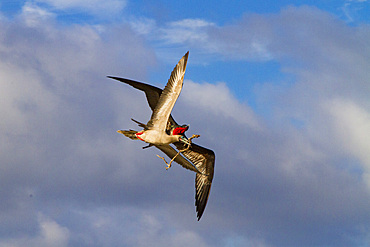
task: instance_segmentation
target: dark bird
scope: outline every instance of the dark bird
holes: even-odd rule
[[[192,138],[200,137],[194,134],[191,138],[187,138],[184,133],[190,127],[187,125],[178,125],[172,116],[171,112],[182,88],[185,71],[189,52],[187,52],[178,63],[172,72],[167,84],[163,90],[159,88],[140,82],[128,79],[110,76],[108,77],[130,85],[137,89],[145,92],[148,103],[153,112],[151,117],[147,124],[141,123],[133,119],[132,120],[145,129],[141,131],[126,130],[117,131],[132,139],[138,139],[150,144],[144,148],[154,146],[166,154],[171,160],[167,165],[167,170],[171,165],[173,160],[185,168],[195,172],[196,173],[195,182],[195,188],[196,192],[195,199],[195,203],[198,221],[201,218],[207,203],[214,174],[215,156],[213,151],[191,142]],[[170,144],[174,145],[178,151],[175,150]]]

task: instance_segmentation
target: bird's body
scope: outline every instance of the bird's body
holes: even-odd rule
[[[150,144],[157,145],[161,145],[170,144],[176,142],[178,142],[181,137],[180,135],[168,135],[165,131],[161,131],[154,129],[150,129],[148,130],[144,130],[136,133],[136,136],[138,139]]]
[[[135,134],[138,139],[153,145],[163,145],[181,141],[188,143],[186,139],[183,134],[177,135],[170,135],[166,133],[168,119],[182,89],[183,81],[187,63],[188,56],[189,52],[187,52],[181,59],[175,67],[172,72],[167,84],[159,98],[155,108],[150,119],[146,125],[141,123],[138,124],[144,128],[144,130],[140,131]]]
[[[147,84],[123,78],[107,76],[110,78],[118,80],[145,92],[149,105],[153,112],[151,118],[147,124],[144,124],[132,119],[132,120],[145,129],[141,131],[126,130],[117,131],[132,139],[138,139],[150,144],[148,147],[153,145],[159,149],[176,162],[185,168],[196,172],[195,185],[196,190],[195,203],[197,212],[198,220],[201,218],[208,200],[214,172],[215,156],[213,151],[193,143],[190,144],[189,140],[185,137],[184,133],[189,127],[186,125],[178,125],[171,115],[172,109],[181,91],[188,55],[188,51],[173,70],[167,84],[163,90]],[[173,144],[181,152],[178,152],[169,144]]]

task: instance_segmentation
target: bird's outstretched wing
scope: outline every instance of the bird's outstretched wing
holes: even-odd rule
[[[147,124],[148,129],[157,129],[162,131],[166,131],[167,127],[167,123],[170,115],[175,103],[179,96],[182,89],[183,83],[187,62],[189,52],[187,52],[180,60],[173,70],[169,79],[159,98],[156,106],[153,111],[151,118]]]
[[[106,76],[109,78],[117,80],[132,86],[133,87],[140,90],[144,92],[146,96],[148,104],[149,104],[150,108],[151,108],[153,112],[155,108],[162,93],[162,89],[159,88],[148,84],[128,79],[124,78],[117,77],[111,76]],[[169,120],[167,121],[169,121],[171,125],[177,125],[177,124],[170,114]]]
[[[210,192],[210,190],[214,174],[215,158],[215,153],[211,150],[200,146],[196,144],[192,143],[190,149],[181,153],[193,163],[199,172],[196,173],[195,184],[196,193],[195,198],[195,203],[197,214],[198,220],[200,220],[206,206]],[[184,150],[186,145],[180,142],[176,142],[175,145],[178,150]]]
[[[180,155],[176,156],[175,162],[176,162],[185,168],[196,172],[195,185],[196,191],[195,202],[198,220],[201,218],[207,203],[214,174],[215,156],[214,152],[211,150],[192,143],[190,149],[182,153],[186,158]],[[123,78],[108,76],[108,77],[130,85],[140,90],[145,92],[148,103],[151,109],[154,111],[162,94],[162,89],[144,83]],[[169,145],[155,146],[166,154],[171,159],[178,153]],[[178,150],[183,150],[186,148],[182,142],[175,143],[175,145]],[[178,125],[170,114],[167,125]],[[195,166],[191,165],[192,162]]]

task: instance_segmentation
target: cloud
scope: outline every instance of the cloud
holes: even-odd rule
[[[360,17],[358,13],[358,12],[362,11],[365,12],[367,6],[365,5],[368,0],[346,0],[348,1],[344,1],[342,8],[341,6],[341,11],[342,9],[344,15],[349,23],[353,23],[357,22]]]
[[[203,56],[210,53],[238,59],[248,57],[256,59],[269,60],[272,58],[266,46],[265,38],[254,35],[245,35],[246,33],[253,32],[257,28],[259,28],[258,20],[252,27],[239,27],[239,25],[233,25],[221,27],[212,22],[201,19],[185,19],[167,23],[162,26],[158,26],[154,20],[146,19],[144,20],[132,20],[130,22],[133,27],[148,27],[141,34],[147,35],[148,39],[159,41],[162,46],[177,45],[188,47],[192,47],[193,53],[202,50],[202,52],[200,52]],[[141,22],[141,26],[137,24]]]
[[[124,9],[127,3],[125,0],[110,0],[106,1],[98,0],[87,1],[81,0],[36,0],[37,3],[44,3],[51,6],[57,10],[68,10],[75,9],[81,12],[86,12],[98,16],[102,16],[115,15]]]
[[[45,9],[38,6],[33,3],[27,2],[26,2],[24,6],[22,8],[22,16],[28,26],[35,26],[41,22],[44,22],[48,20],[52,19],[56,16],[55,15]]]
[[[365,180],[370,186],[369,176],[370,160],[368,141],[370,138],[370,111],[369,111],[353,102],[340,99],[334,99],[324,104],[324,107],[332,118],[330,122],[332,127],[333,137],[337,138],[336,143],[341,143],[343,151],[347,152],[360,160],[363,165]]]
[[[168,23],[165,27],[160,30],[161,39],[170,44],[175,44],[189,42],[195,44],[199,42],[204,43],[208,38],[206,32],[203,31],[214,24],[201,19],[184,19],[182,20]]]
[[[311,61],[317,62],[316,56],[320,56],[325,53],[325,59],[330,59],[326,54],[334,50],[337,46],[346,45],[342,42],[350,42],[354,37],[351,38],[351,33],[355,33],[360,34],[362,28],[351,28],[340,22],[339,18],[317,8],[308,6],[296,7],[291,6],[282,9],[280,13],[266,15],[250,14],[246,14],[241,18],[230,23],[220,26],[215,23],[202,19],[185,19],[166,23],[161,26],[151,19],[145,19],[144,23],[150,23],[151,28],[147,28],[144,34],[148,39],[156,41],[163,46],[174,45],[180,46],[183,50],[191,47],[192,52],[202,55],[201,58],[213,53],[212,59],[219,60],[267,61],[276,60],[280,61],[285,58],[293,58],[307,63]],[[339,54],[345,55],[346,49]],[[327,42],[321,46],[319,42]],[[323,27],[319,23],[325,23]],[[292,47],[295,53],[292,53]]]
[[[0,244],[19,246],[27,244],[71,246],[148,246],[178,245],[215,246],[235,245],[246,246],[347,246],[368,244],[370,196],[367,181],[369,160],[367,148],[369,114],[368,61],[367,45],[370,37],[368,27],[351,27],[322,11],[311,7],[287,8],[275,15],[249,15],[224,27],[202,20],[181,20],[161,26],[149,19],[136,27],[121,24],[114,26],[60,25],[54,15],[43,7],[28,4],[14,21],[0,21],[0,114],[4,116],[0,122],[0,169]],[[258,104],[268,107],[271,114],[267,117],[236,98],[231,92],[229,82],[196,82],[196,77],[185,81],[182,94],[174,109],[174,117],[179,123],[188,122],[191,126],[189,131],[202,136],[195,142],[216,151],[216,169],[214,182],[205,214],[200,222],[196,222],[194,205],[194,175],[177,166],[165,171],[163,162],[154,155],[159,153],[154,148],[142,150],[142,143],[126,139],[114,131],[121,128],[137,128],[130,118],[146,121],[150,113],[144,94],[128,86],[106,79],[105,75],[115,75],[147,81],[147,73],[158,62],[149,39],[153,26],[162,30],[161,37],[173,44],[185,45],[228,60],[264,61],[273,59],[281,64],[282,72],[294,75],[294,83],[278,84],[273,82],[257,85],[255,89]]]
[[[1,99],[0,114],[4,117],[0,124],[1,168],[0,182],[1,188],[0,238],[7,244],[17,246],[29,240],[39,246],[58,246],[47,242],[60,239],[61,246],[66,246],[66,238],[62,238],[64,230],[56,225],[60,222],[55,219],[72,201],[91,200],[102,204],[113,203],[112,191],[118,191],[126,182],[128,187],[141,172],[138,167],[130,166],[138,157],[126,153],[122,167],[120,152],[125,146],[116,144],[123,138],[115,132],[120,124],[118,119],[123,106],[132,101],[132,96],[122,94],[115,91],[122,86],[107,79],[106,74],[116,75],[124,73],[132,77],[145,77],[148,65],[154,65],[156,60],[152,52],[146,48],[144,42],[125,25],[97,29],[92,26],[60,26],[55,22],[43,18],[43,11],[36,11],[37,15],[32,15],[32,26],[29,21],[30,15],[25,6],[25,11],[13,21],[4,21],[0,23],[2,31],[0,35],[0,89]],[[128,190],[125,199],[139,195]],[[36,220],[39,213],[45,216],[48,220]],[[110,180],[112,185],[100,184],[104,180]],[[40,226],[42,230],[40,234],[36,231]],[[71,239],[75,239],[74,234],[70,232]]]
[[[157,24],[156,24],[155,20],[148,18],[131,18],[129,22],[130,25],[135,32],[141,35],[146,35],[151,33],[155,29]]]
[[[174,21],[162,24],[153,19],[140,17],[131,17],[126,19],[127,23],[138,33],[155,44],[157,53],[160,58],[166,62],[174,61],[173,55],[168,52],[168,47],[171,47],[170,51],[177,50],[180,54],[189,49],[181,46],[188,43],[188,47],[192,47],[192,54],[196,52],[194,48],[204,49],[208,42],[209,47],[207,47],[206,51],[203,55],[211,49],[213,44],[209,43],[209,37],[208,32],[209,28],[214,27],[215,23],[200,19],[183,19],[178,21]],[[194,61],[198,63],[203,63],[198,61]]]
[[[219,95],[222,100],[224,89],[212,94],[209,85],[195,85],[192,98],[196,105],[190,112],[207,123],[207,139],[206,144],[216,150],[217,157],[215,185],[214,190],[222,190],[224,205],[220,199],[215,204],[220,215],[225,208],[230,208],[229,220],[224,218],[215,224],[227,224],[235,230],[239,227],[256,238],[261,232],[268,244],[273,242],[275,246],[298,245],[304,240],[299,237],[302,233],[313,233],[311,240],[306,242],[307,246],[320,244],[335,245],[344,244],[333,240],[337,233],[361,228],[368,229],[369,225],[359,218],[368,216],[366,206],[369,202],[368,173],[368,147],[367,142],[369,107],[368,69],[369,65],[367,44],[369,40],[369,30],[366,26],[356,27],[349,27],[338,19],[320,10],[309,7],[289,7],[276,14],[266,16],[262,15],[247,15],[239,21],[228,26],[218,27],[212,26],[205,30],[206,39],[193,46],[191,42],[179,41],[179,43],[206,50],[210,47],[216,48],[211,51],[228,59],[256,60],[272,59],[281,63],[283,72],[294,75],[295,83],[280,84],[268,83],[257,85],[256,90],[259,105],[268,105],[273,115],[262,124],[264,130],[260,133],[248,130],[232,120],[236,112],[242,112],[238,105],[225,104],[229,117],[226,124],[213,116],[212,107],[218,108],[217,114],[223,112],[223,104],[218,105],[218,98],[210,95]],[[260,54],[253,45],[253,40],[261,41],[266,52]],[[294,232],[287,242],[279,242],[283,232]],[[233,182],[229,186],[222,182],[222,188],[217,188],[217,181],[228,181],[228,175],[233,177]],[[366,239],[360,229],[354,233],[357,237]],[[338,229],[331,229],[331,225],[340,225],[345,227]],[[258,174],[258,180],[254,180],[249,174]],[[321,235],[311,229],[319,226]],[[346,236],[340,241],[351,242]],[[353,204],[354,200],[360,203],[358,208]],[[234,225],[232,222],[252,222]],[[247,188],[253,188],[259,192],[254,193]],[[221,85],[211,85],[215,88],[222,88]],[[296,219],[303,223],[297,225]],[[282,221],[287,224],[278,226]],[[234,208],[242,204],[247,206]],[[356,213],[363,216],[357,218]],[[310,220],[304,215],[310,215]],[[261,218],[253,217],[258,214]],[[212,130],[208,130],[212,124]]]
[[[67,228],[61,226],[54,221],[45,217],[45,216],[40,215],[38,220],[40,231],[39,235],[34,237],[26,237],[14,239],[4,240],[6,241],[0,240],[0,244],[3,246],[9,246],[16,247],[20,246],[41,247],[46,247],[51,246],[60,247],[64,247],[68,246],[69,237],[70,233]]]
[[[255,130],[259,130],[261,127],[258,121],[257,117],[251,108],[246,105],[240,104],[231,93],[228,87],[224,83],[220,83],[216,85],[207,83],[201,84],[195,83],[189,80],[186,80],[182,96],[184,97],[184,101],[189,102],[190,105],[200,107],[205,111],[213,114],[216,116],[223,117],[225,121],[230,121],[239,123],[249,127]]]

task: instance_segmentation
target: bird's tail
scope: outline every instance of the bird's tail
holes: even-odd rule
[[[131,130],[119,130],[116,132],[123,134],[127,137],[128,137],[133,140],[137,140],[138,139],[136,135],[136,133],[139,131]]]

